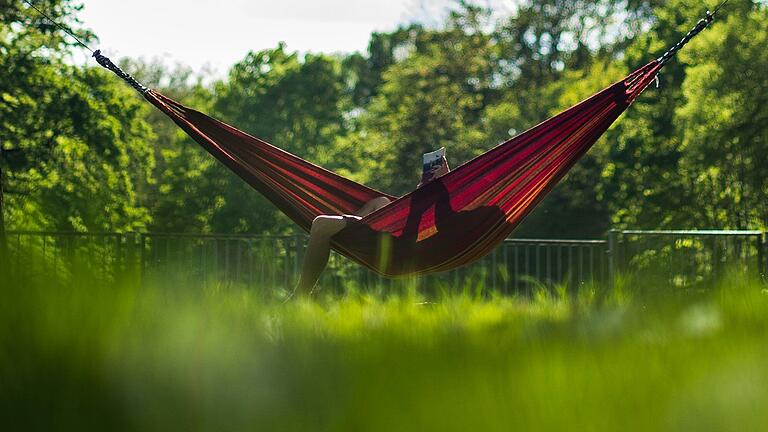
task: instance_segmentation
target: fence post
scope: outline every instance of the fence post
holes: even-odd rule
[[[762,242],[763,244],[763,258],[764,262],[763,273],[763,280],[768,281],[768,242],[765,240],[768,240],[768,232],[763,232]]]
[[[294,286],[298,281],[298,276],[300,273],[303,261],[304,247],[304,237],[299,234],[293,236],[295,254],[294,255],[294,261],[293,272],[292,277],[290,283],[290,287]]]
[[[132,232],[128,232],[124,234],[126,245],[126,274],[132,277],[138,277],[140,263],[138,262],[140,255],[137,249],[137,233]]]
[[[615,229],[610,229],[608,236],[609,273],[609,284],[612,286],[614,282],[618,268],[618,262],[619,258],[618,249],[618,237],[619,231]]]
[[[761,279],[765,280],[768,273],[768,260],[766,260],[766,233],[764,232],[757,236],[757,245],[758,267],[758,272],[760,275]]]
[[[145,242],[146,238],[142,232],[137,234],[139,240],[138,245],[139,250],[138,253],[137,260],[138,267],[137,271],[137,275],[139,286],[143,283],[144,270],[145,266]]]
[[[0,263],[0,267],[8,268],[8,263],[5,261],[10,261],[10,254],[7,239],[7,235],[4,229],[0,227]],[[2,210],[0,207],[0,213]]]
[[[4,262],[6,259],[10,259],[10,257],[5,227],[4,208],[3,174],[2,163],[2,145],[0,145],[0,262]]]

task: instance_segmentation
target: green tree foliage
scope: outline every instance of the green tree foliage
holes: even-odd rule
[[[674,116],[680,141],[682,154],[679,171],[686,183],[686,188],[690,196],[708,204],[699,208],[685,207],[686,213],[709,226],[744,229],[768,227],[768,166],[766,159],[768,152],[768,84],[765,75],[768,70],[768,11],[740,6],[713,30],[692,43],[691,49],[682,54],[683,61],[692,65],[687,69],[682,91],[686,103],[678,107]]]
[[[147,108],[129,96],[129,90],[98,69],[70,67],[63,61],[71,47],[60,31],[44,21],[33,11],[16,3],[3,8],[4,20],[0,26],[0,139],[7,197],[6,220],[10,227],[67,230],[132,230],[144,228],[150,220],[150,214],[138,201],[139,189],[151,180],[152,154],[147,150],[146,141],[151,138],[151,131],[144,120]],[[69,1],[50,1],[39,4],[64,23],[77,23],[70,15],[78,7]],[[80,32],[83,39],[88,40],[88,33]]]
[[[608,152],[601,164],[604,168],[598,194],[606,200],[610,209],[611,225],[619,227],[655,227],[690,226],[689,221],[678,213],[665,210],[684,206],[689,199],[686,195],[677,170],[680,155],[679,140],[675,133],[673,119],[675,107],[683,103],[680,87],[685,75],[685,66],[678,57],[665,67],[660,77],[661,89],[649,88],[607,135]],[[655,9],[655,16],[650,30],[637,36],[627,49],[624,62],[630,71],[658,56],[681,38],[703,14],[700,5],[684,0],[679,0]]]
[[[230,179],[233,175],[217,166],[217,162],[159,110],[151,109],[146,118],[154,133],[154,138],[151,143],[155,164],[152,184],[145,191],[142,201],[154,217],[148,229],[159,232],[210,232],[215,230],[211,225],[211,216],[219,207],[229,182],[221,179]],[[205,76],[196,74],[190,68],[180,65],[169,68],[157,59],[151,61],[123,59],[121,66],[146,85],[189,106],[205,111],[212,110],[213,94],[204,82]]]
[[[453,13],[445,30],[420,30],[406,43],[398,47],[404,58],[383,73],[383,84],[368,106],[360,121],[358,136],[351,138],[362,153],[361,159],[371,162],[365,166],[374,185],[395,193],[403,193],[413,189],[418,182],[421,169],[421,154],[443,146],[450,148],[450,157],[454,164],[465,161],[483,151],[482,135],[476,131],[483,111],[496,94],[493,82],[493,54],[490,37],[481,31],[485,11],[470,7],[462,13]]]
[[[650,228],[696,227],[703,228],[758,228],[765,225],[765,188],[760,186],[758,154],[765,132],[765,123],[759,122],[760,88],[760,66],[766,64],[760,43],[768,13],[764,5],[750,2],[730,4],[717,22],[667,65],[660,77],[661,88],[647,91],[608,135],[609,148],[599,194],[609,205],[613,225]],[[700,3],[678,0],[656,9],[656,18],[650,31],[637,38],[627,51],[626,62],[631,69],[668,49],[701,16]],[[746,134],[730,121],[737,121],[748,130]],[[757,77],[750,80],[734,78],[750,75]],[[741,121],[731,117],[733,110]],[[755,32],[745,33],[745,27]]]
[[[421,153],[445,146],[454,167],[606,87],[676,43],[704,13],[705,6],[694,0],[600,0],[596,1],[524,0],[503,18],[469,1],[457,1],[441,26],[413,24],[371,35],[368,52],[334,56],[292,53],[286,46],[246,54],[219,83],[207,84],[199,74],[182,67],[170,68],[158,62],[123,60],[123,66],[150,86],[307,159],[387,192],[399,194],[412,190],[419,178]],[[15,226],[67,229],[145,229],[188,232],[285,232],[295,229],[273,206],[192,142],[175,125],[106,73],[66,64],[74,42],[17,0],[1,3],[0,46],[0,134],[10,194],[7,213]],[[716,22],[662,71],[659,88],[650,88],[522,225],[517,236],[601,236],[611,227],[666,228],[765,228],[768,223],[766,155],[766,53],[768,12],[764,1],[731,2]],[[87,42],[93,38],[76,20],[78,5],[71,1],[49,0],[37,3]]]
[[[364,106],[368,104],[371,98],[377,95],[383,80],[383,74],[389,67],[398,62],[399,57],[403,55],[417,34],[423,30],[421,25],[413,24],[409,26],[401,27],[391,33],[373,33],[369,43],[367,56],[359,53],[354,53],[347,56],[341,61],[345,74],[348,78],[348,84],[352,91],[352,99],[354,104],[358,106]]]

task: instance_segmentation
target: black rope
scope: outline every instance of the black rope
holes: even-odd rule
[[[727,3],[728,3],[729,0],[724,0],[724,1],[720,3],[721,4],[717,6],[713,12],[712,15],[716,15],[719,10]]]
[[[79,39],[68,29],[58,23],[48,15],[43,12],[27,0],[22,0],[28,5],[56,26],[72,37],[83,47],[92,53],[92,55],[100,65],[116,74],[117,76],[121,78],[138,91],[143,94],[149,91],[147,87],[143,85],[130,75],[122,70],[109,59],[106,56],[102,55],[100,50],[93,50]]]
[[[39,9],[33,4],[27,0],[22,1],[28,5],[53,24],[59,28],[73,38],[80,45],[92,53],[95,53],[89,46],[84,43],[70,30],[57,22],[49,16]]]
[[[683,38],[683,39],[676,44],[661,56],[657,60],[662,66],[675,56],[678,52],[696,36],[708,27],[714,20],[716,13],[730,0],[725,0],[717,6],[713,12],[707,10],[705,18],[701,19],[697,23]]]
[[[93,54],[93,56],[100,65],[114,73],[128,83],[132,87],[142,94],[148,93],[149,88],[143,85],[130,75],[122,70],[109,59],[106,56],[102,55],[100,50],[96,50]]]

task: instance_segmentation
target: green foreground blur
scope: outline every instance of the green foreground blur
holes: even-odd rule
[[[0,281],[4,298],[0,305],[0,427],[4,430],[366,431],[653,430],[768,430],[768,294],[763,283],[738,276],[726,277],[716,289],[696,290],[647,285],[627,277],[610,288],[584,285],[576,294],[561,288],[542,288],[531,298],[470,294],[447,294],[427,299],[412,291],[369,294],[354,293],[286,302],[262,299],[246,287],[143,286],[129,278],[107,287],[87,282],[64,286],[53,280],[3,277]]]

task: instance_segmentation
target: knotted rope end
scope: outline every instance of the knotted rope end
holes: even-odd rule
[[[140,93],[144,94],[148,92],[149,88],[143,85],[129,74],[125,72],[116,65],[107,57],[101,54],[101,50],[98,49],[93,52],[93,56],[99,65],[111,71],[128,83],[132,87]]]

